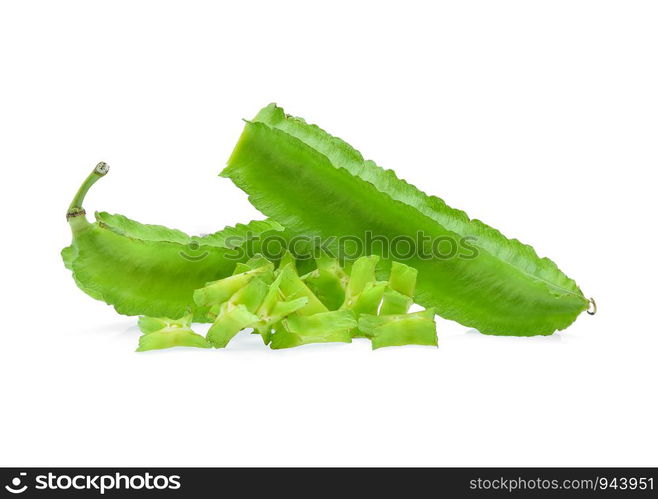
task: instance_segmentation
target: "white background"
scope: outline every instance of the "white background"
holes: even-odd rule
[[[0,343],[0,465],[528,465],[658,465],[656,392],[658,345],[656,321],[656,170],[658,159],[658,5],[652,1],[314,2],[24,1],[4,1],[0,10],[0,142],[2,241],[2,339]],[[395,168],[399,175],[549,256],[600,304],[595,318],[583,314],[568,330],[547,338],[492,338],[439,318],[439,348],[408,347],[371,352],[366,341],[269,352],[256,337],[241,336],[224,351],[175,350],[136,355],[136,321],[81,293],[60,261],[59,250],[71,240],[64,212],[78,185],[98,160],[108,161],[113,171],[92,190],[86,208],[121,213],[141,221],[202,233],[260,216],[229,180],[217,177],[247,118],[272,101],[343,138],[385,167]]]

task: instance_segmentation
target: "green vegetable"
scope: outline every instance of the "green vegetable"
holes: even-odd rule
[[[352,320],[345,326],[345,313],[331,314],[296,273],[294,262],[288,257],[282,258],[280,267],[274,273],[274,265],[263,257],[259,255],[244,263],[237,266],[233,275],[210,283],[194,292],[195,303],[199,306],[208,307],[215,316],[214,322],[206,337],[215,348],[224,348],[237,333],[246,328],[253,327],[262,336],[265,343],[273,342],[272,348],[281,348],[309,343],[351,340],[348,328],[357,326],[352,312],[346,312]],[[279,331],[274,340],[272,329]]]
[[[209,348],[211,347],[210,343],[202,336],[195,333],[189,328],[168,327],[148,334],[142,335],[139,340],[139,346],[136,351],[140,352],[152,350],[163,349],[181,346],[186,347]]]
[[[410,297],[414,296],[418,272],[417,270],[413,268],[398,262],[392,262],[389,280],[389,285],[391,289]]]
[[[256,325],[256,332],[260,334],[263,340],[266,345],[270,343],[272,331],[281,320],[290,315],[305,307],[308,302],[307,298],[304,297],[288,301],[277,301],[272,308],[267,311],[260,310],[259,321]]]
[[[392,289],[388,289],[384,291],[382,303],[380,309],[380,315],[386,315],[403,314],[407,313],[413,302],[412,298]]]
[[[194,299],[197,304],[211,307],[211,314],[218,307],[214,322],[207,334],[207,338],[215,348],[224,348],[237,333],[246,328],[255,326],[259,322],[259,317],[255,313],[261,306],[268,293],[268,283],[273,282],[273,273],[274,267],[272,263],[259,256],[238,267],[248,269],[243,272],[209,284],[194,292]]]
[[[77,285],[86,293],[113,306],[119,314],[173,317],[180,317],[191,309],[195,321],[207,321],[208,308],[204,306],[197,306],[193,300],[193,292],[207,282],[230,276],[235,266],[234,248],[250,234],[264,237],[270,234],[285,235],[280,225],[272,221],[258,221],[226,228],[220,232],[202,237],[192,237],[180,231],[156,225],[144,225],[120,215],[96,213],[96,222],[88,222],[82,204],[90,187],[108,172],[108,166],[101,162],[84,182],[70,206],[67,217],[73,236],[73,243],[62,251],[63,262],[72,272]]]
[[[569,326],[581,312],[588,308],[588,302],[574,281],[561,272],[551,260],[538,257],[533,248],[506,236],[477,220],[472,220],[463,212],[450,208],[440,199],[426,194],[370,161],[365,161],[359,152],[317,127],[285,114],[281,108],[271,105],[262,110],[253,121],[248,123],[222,174],[246,192],[255,207],[284,226],[294,234],[316,235],[326,239],[351,237],[363,241],[369,235],[389,241],[401,237],[416,242],[419,232],[435,241],[445,240],[458,245],[459,255],[451,258],[425,258],[430,243],[417,243],[409,259],[393,258],[375,244],[373,253],[382,255],[383,271],[394,260],[402,261],[418,271],[416,301],[422,305],[435,308],[440,315],[489,334],[514,335],[546,335]],[[389,292],[389,306],[396,296]]]
[[[305,315],[311,315],[319,313],[328,312],[328,309],[310,289],[298,275],[291,264],[288,264],[279,269],[280,275],[280,280],[278,284],[278,289],[282,296],[288,301],[294,300],[306,297],[307,301],[305,305],[297,311],[298,314]]]
[[[204,337],[197,334],[190,328],[193,315],[189,314],[177,320],[165,318],[160,318],[140,317],[138,324],[140,329],[144,334],[140,337],[138,351],[144,351],[169,348],[179,346],[206,348],[211,348],[210,344]]]
[[[380,315],[406,314],[413,302],[417,277],[417,271],[411,267],[402,264],[398,262],[392,262],[388,288],[384,293],[380,311]]]
[[[302,277],[305,283],[309,288],[329,310],[337,310],[344,303],[346,295],[346,291],[349,281],[349,276],[339,264],[337,259],[324,255],[316,260],[317,266],[315,270]]]
[[[357,326],[357,322],[352,311],[346,310],[320,313],[312,315],[293,315],[283,320],[275,327],[275,331],[271,338],[271,349],[277,349],[288,348],[313,343],[340,342],[350,343],[352,339],[349,331]]]
[[[361,306],[369,306],[375,297],[367,295],[372,295],[374,284],[376,278],[375,269],[380,257],[374,255],[359,258],[352,266],[348,283],[346,287],[344,307],[353,307],[362,296],[365,290],[367,296],[366,300],[368,303],[362,303]],[[381,299],[382,289],[379,298]]]
[[[219,315],[208,332],[207,337],[208,341],[216,348],[222,348],[226,347],[230,340],[239,332],[248,327],[252,327],[258,322],[259,318],[255,315],[251,313],[245,305],[239,305],[234,308]]]
[[[311,343],[342,342],[351,342],[353,337],[376,337],[382,345],[396,341],[400,344],[418,343],[427,344],[427,321],[421,323],[420,333],[414,333],[419,329],[412,320],[412,333],[400,335],[396,328],[384,328],[382,334],[375,334],[370,331],[362,332],[357,328],[359,316],[368,317],[379,312],[385,290],[395,292],[386,281],[376,281],[375,268],[379,257],[361,257],[354,262],[349,275],[334,260],[324,257],[319,259],[316,270],[306,275],[303,279],[298,276],[293,263],[287,258],[282,258],[278,269],[274,270],[273,264],[259,255],[238,266],[232,276],[208,284],[194,293],[196,303],[210,308],[214,323],[207,335],[207,339],[215,348],[223,348],[243,329],[254,328],[254,332],[261,335],[265,344],[274,349],[288,348]],[[333,300],[339,309],[329,310],[304,282],[315,281],[315,285],[324,290],[324,284],[336,285],[336,278],[344,299],[340,302]],[[412,293],[416,272],[402,264],[396,264],[391,275],[393,286]],[[160,319],[151,319],[157,327],[170,324]],[[329,275],[326,281],[316,279],[326,271]],[[433,313],[427,312],[418,317],[427,318],[427,313],[433,318]],[[394,315],[393,319],[398,320],[401,315]]]
[[[245,262],[237,264],[231,276],[209,283],[193,293],[196,304],[208,308],[213,321],[205,339],[194,333],[190,328],[193,317],[191,313],[179,319],[141,317],[138,324],[144,335],[140,340],[139,351],[176,346],[195,346],[223,348],[242,330],[250,328],[262,336],[264,343],[274,349],[288,348],[312,343],[351,342],[353,337],[367,337],[373,340],[373,348],[395,344],[436,344],[436,334],[434,330],[434,343],[430,343],[431,337],[429,330],[433,325],[433,311],[426,311],[421,314],[381,316],[380,307],[385,290],[396,292],[387,281],[377,281],[374,272],[378,257],[361,257],[354,262],[349,275],[334,260],[324,257],[320,258],[317,270],[327,271],[340,280],[341,290],[348,298],[334,304],[341,309],[329,311],[297,274],[293,262],[288,258],[282,258],[278,269],[260,254]],[[391,277],[392,286],[407,292],[412,292],[416,273],[402,264],[397,264]],[[305,276],[306,281],[319,274],[314,271]]]
[[[182,328],[190,327],[193,318],[191,313],[189,313],[179,319],[161,318],[145,317],[147,316],[140,317],[138,321],[138,327],[143,334],[148,334],[166,328],[173,328],[177,327]]]
[[[309,302],[308,296],[303,296],[286,301],[286,298],[281,289],[281,283],[284,277],[280,271],[277,271],[277,276],[271,284],[263,300],[256,313],[260,319],[255,327],[256,332],[260,334],[265,344],[269,344],[271,335],[272,328],[281,320],[285,317],[307,306]],[[290,264],[283,262],[285,268],[292,268]]]
[[[235,294],[246,286],[254,279],[261,276],[266,276],[273,271],[273,266],[270,264],[258,268],[229,276],[229,277],[208,283],[202,288],[195,290],[193,294],[194,301],[198,307],[207,308],[216,305],[221,305]]]
[[[258,310],[267,294],[269,289],[268,285],[263,279],[263,277],[267,277],[267,274],[252,279],[248,284],[233,295],[226,304],[229,309],[240,305],[244,305],[248,311],[254,313]],[[272,278],[266,281],[271,282]]]
[[[429,309],[424,311],[408,314],[383,316],[367,315],[362,315],[358,321],[359,330],[372,340],[372,348],[376,349],[389,346],[399,346],[412,344],[438,346],[433,310]]]

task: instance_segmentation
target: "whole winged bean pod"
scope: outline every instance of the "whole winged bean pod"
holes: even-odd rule
[[[112,305],[119,314],[179,318],[191,310],[194,322],[208,322],[208,306],[196,304],[193,298],[194,291],[205,286],[207,282],[225,278],[231,275],[238,261],[248,259],[248,254],[238,257],[235,248],[244,238],[271,233],[282,233],[282,227],[274,221],[255,221],[226,228],[216,233],[200,237],[188,235],[180,231],[162,226],[142,224],[121,215],[97,212],[94,221],[88,221],[83,205],[86,196],[90,188],[110,171],[106,163],[99,163],[81,185],[67,212],[67,218],[73,237],[72,243],[61,252],[65,265],[70,270],[79,288],[92,297]]]
[[[575,281],[563,273],[552,260],[539,257],[532,247],[506,237],[497,230],[450,207],[441,199],[427,194],[371,161],[366,161],[358,151],[314,125],[288,115],[273,103],[261,110],[252,121],[248,121],[222,175],[229,178],[246,193],[254,206],[295,234],[312,234],[327,239],[354,238],[365,240],[367,236],[391,241],[401,237],[414,242],[420,233],[432,241],[443,239],[458,242],[468,240],[474,252],[468,258],[461,255],[450,258],[426,257],[424,246],[404,260],[384,253],[379,246],[373,246],[373,253],[380,254],[384,268],[396,259],[418,270],[415,302],[435,310],[437,314],[488,334],[505,335],[547,335],[567,327],[593,303],[585,297]],[[404,298],[389,292],[387,307],[406,309]]]

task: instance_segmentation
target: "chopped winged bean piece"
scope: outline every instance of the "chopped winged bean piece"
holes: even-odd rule
[[[409,314],[381,316],[363,314],[359,319],[359,329],[371,339],[373,349],[391,346],[398,346],[415,344],[437,346],[438,344],[434,319],[434,311],[431,309]]]
[[[271,348],[276,349],[288,348],[313,343],[342,342],[351,343],[350,329],[356,327],[357,323],[351,311],[332,311],[306,316],[292,316],[280,322],[275,328],[275,332],[271,337]]]
[[[261,254],[257,254],[245,262],[244,265],[251,270],[260,269],[266,266],[272,273],[274,270],[274,264],[268,260]]]
[[[300,278],[290,264],[280,269],[280,276],[279,289],[282,295],[288,300],[292,300],[303,297],[308,298],[308,303],[297,312],[302,315],[311,315],[317,313],[330,311],[327,308]]]
[[[390,275],[388,280],[390,288],[400,293],[410,297],[414,296],[418,272],[415,268],[406,265],[399,262],[393,261],[391,267]]]
[[[235,292],[228,301],[228,307],[229,309],[239,305],[244,305],[250,312],[255,313],[263,302],[268,292],[268,285],[258,277],[257,276],[241,289]]]
[[[233,271],[232,275],[236,275],[244,273],[249,271],[253,269],[244,263],[238,263],[235,268],[234,273]]]
[[[278,301],[271,310],[268,315],[261,318],[263,322],[270,325],[276,323],[303,308],[308,304],[308,297],[299,298],[287,301]]]
[[[377,314],[385,291],[387,286],[387,282],[368,282],[361,292],[354,298],[350,309],[354,311],[358,315],[365,313],[366,314]]]
[[[417,270],[413,268],[398,262],[393,262],[391,268],[388,285],[388,289],[384,293],[379,315],[383,315],[402,314],[407,313],[413,301],[417,276]]]
[[[138,319],[138,326],[142,333],[147,334],[169,327],[175,328],[176,327],[183,328],[190,327],[193,317],[191,313],[188,314],[179,319],[160,318],[156,318],[143,316]]]
[[[356,299],[368,284],[376,280],[375,272],[376,266],[379,260],[379,256],[373,255],[374,256],[361,257],[356,260],[352,266],[349,281],[347,285],[344,307],[349,307],[353,305]]]
[[[142,335],[139,340],[138,352],[176,347],[186,347],[209,348],[211,347],[210,343],[202,336],[195,333],[191,329],[187,327],[170,326],[159,330]]]
[[[413,299],[410,297],[392,289],[387,289],[384,293],[382,303],[379,311],[379,315],[387,315],[406,314],[413,303]]]
[[[209,330],[206,339],[216,348],[224,348],[236,334],[246,328],[254,326],[258,321],[258,317],[250,312],[245,305],[239,305],[232,309],[220,314]]]
[[[250,282],[254,277],[266,275],[271,272],[271,264],[251,270],[209,283],[204,287],[194,291],[194,300],[197,305],[202,306],[212,306],[223,303],[229,299],[232,295]]]
[[[352,328],[358,326],[353,311],[344,311],[333,311],[307,316],[291,316],[285,320],[288,330],[293,333],[306,336],[310,336],[343,331],[347,331]]]
[[[293,271],[297,274],[297,268],[296,261],[294,257],[290,251],[286,251],[280,261],[278,267],[281,269],[289,265],[291,266]]]
[[[267,314],[259,314],[259,322],[255,325],[256,332],[260,334],[265,344],[269,344],[271,337],[271,332],[273,327],[282,320],[292,314],[305,307],[308,302],[308,297],[303,297],[288,301],[277,301]]]
[[[321,257],[316,261],[317,265],[316,269],[302,278],[307,285],[329,310],[338,310],[345,301],[345,293],[349,280],[349,276],[340,265],[336,258]]]

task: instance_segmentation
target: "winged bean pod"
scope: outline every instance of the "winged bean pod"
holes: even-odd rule
[[[236,254],[234,246],[249,235],[284,234],[280,225],[273,221],[255,221],[245,225],[239,225],[202,237],[189,236],[181,231],[157,225],[145,225],[121,216],[97,211],[94,222],[87,219],[83,204],[89,189],[110,170],[105,163],[100,163],[85,180],[68,208],[67,217],[73,237],[72,244],[61,252],[66,267],[71,270],[76,283],[86,293],[113,306],[119,314],[179,318],[191,309],[195,323],[208,321],[208,307],[194,303],[193,292],[210,281],[222,279],[231,275],[236,265]]]
[[[514,239],[508,239],[498,231],[456,209],[400,179],[391,171],[380,168],[346,143],[315,126],[285,114],[281,108],[271,105],[262,110],[252,122],[248,122],[222,174],[247,193],[252,204],[263,213],[280,223],[293,233],[317,235],[327,240],[354,237],[364,241],[367,235],[391,241],[401,237],[414,241],[420,233],[433,241],[446,240],[457,242],[469,239],[477,253],[470,258],[426,258],[418,251],[403,260],[386,254],[379,247],[373,248],[373,253],[382,255],[385,264],[398,260],[418,270],[416,301],[423,306],[435,308],[438,314],[489,334],[510,335],[546,335],[568,327],[589,304],[578,286],[549,259],[538,257],[534,249]]]

